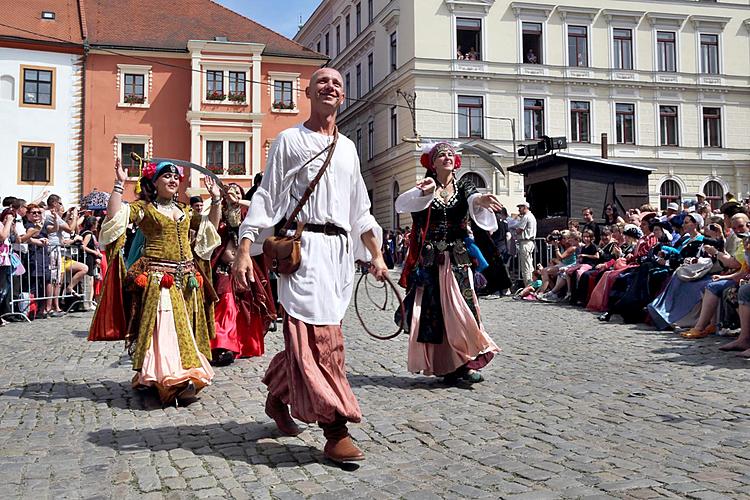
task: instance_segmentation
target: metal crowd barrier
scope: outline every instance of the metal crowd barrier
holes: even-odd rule
[[[553,247],[547,243],[546,238],[534,238],[534,244],[533,263],[532,270],[538,263],[545,267],[551,262],[553,253]],[[519,258],[519,245],[516,241],[516,251],[507,264],[509,274],[511,279],[514,283],[522,280],[521,276]]]
[[[66,313],[81,305],[86,310],[97,304],[93,299],[93,277],[85,275],[74,288],[70,287],[74,274],[74,263],[86,265],[85,253],[80,245],[55,245],[39,246],[29,243],[27,252],[13,251],[19,257],[20,265],[14,268],[10,281],[10,292],[9,311],[0,317],[4,319],[14,317],[29,321],[42,310],[49,313],[50,306],[56,298],[60,306]]]

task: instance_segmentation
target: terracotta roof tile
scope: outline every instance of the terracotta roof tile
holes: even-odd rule
[[[5,8],[0,19],[0,37],[9,38],[50,42],[82,44],[83,40],[77,0],[21,0],[13,3],[12,8]],[[42,11],[50,11],[55,13],[55,20],[46,20],[41,18]]]
[[[327,58],[231,10],[209,0],[84,0],[89,42],[93,46],[107,46],[178,50],[186,50],[188,40],[213,40],[218,36],[225,36],[229,41],[262,43],[266,45],[264,54],[314,58],[323,60]]]

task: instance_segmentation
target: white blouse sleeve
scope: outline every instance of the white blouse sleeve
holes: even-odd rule
[[[254,242],[258,241],[260,234],[264,229],[271,228],[282,219],[285,214],[289,198],[288,193],[283,193],[282,185],[283,177],[283,160],[284,152],[283,141],[281,137],[273,143],[269,152],[269,158],[266,165],[266,170],[260,185],[254,194],[249,208],[245,218],[239,227],[238,234],[240,241],[246,238]]]
[[[99,236],[99,243],[105,246],[111,244],[124,234],[130,221],[131,208],[128,204],[123,202],[121,205],[119,210],[110,218],[106,218],[101,225]]]
[[[382,235],[382,229],[378,224],[374,217],[370,212],[370,203],[365,183],[359,171],[359,166],[357,163],[355,171],[355,185],[351,191],[350,208],[350,218],[352,249],[353,259],[365,262],[371,261],[372,257],[369,251],[362,241],[361,236],[368,231],[372,230],[376,238],[378,248],[382,247],[383,238]]]
[[[214,249],[218,247],[221,243],[221,239],[215,227],[210,221],[208,216],[203,215],[196,235],[194,249],[195,254],[202,260],[210,260]]]
[[[492,210],[480,207],[474,204],[478,196],[482,196],[478,193],[474,193],[468,197],[469,214],[474,221],[480,228],[490,232],[495,232],[498,228],[497,220],[495,214]]]
[[[395,202],[395,208],[398,213],[410,213],[419,212],[429,207],[433,200],[435,195],[435,190],[430,194],[423,195],[420,189],[415,187],[400,195]]]

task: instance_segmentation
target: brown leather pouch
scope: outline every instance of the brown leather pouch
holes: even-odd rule
[[[281,274],[289,274],[293,273],[299,268],[301,260],[301,234],[304,228],[304,223],[297,223],[297,228],[295,234],[291,236],[283,234],[279,236],[273,236],[266,238],[263,244],[263,248],[264,260],[268,270]]]

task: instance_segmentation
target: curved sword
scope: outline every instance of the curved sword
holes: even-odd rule
[[[226,187],[215,173],[202,166],[188,161],[176,159],[159,157],[151,157],[153,158],[143,159],[144,162],[147,161],[155,163],[169,162],[181,167],[189,168],[197,171],[212,178],[223,193],[226,194]]]

